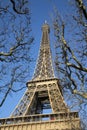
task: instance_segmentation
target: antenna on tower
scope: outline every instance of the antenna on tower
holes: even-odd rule
[[[47,24],[47,20],[45,20],[45,24]]]

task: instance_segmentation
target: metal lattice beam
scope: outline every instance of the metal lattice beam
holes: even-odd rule
[[[36,90],[36,86],[35,88],[34,86],[33,91],[26,90],[26,91],[23,96],[21,100],[20,100],[18,104],[14,110],[11,115],[11,117],[17,116],[26,115],[27,111],[31,110],[30,109],[30,104],[32,107],[32,102],[33,102]],[[33,87],[33,86],[32,85],[32,87]]]
[[[50,30],[48,24],[44,24],[42,27],[42,38],[40,48],[39,56],[37,62],[36,68],[34,73],[33,80],[40,80],[52,78],[54,77],[54,73],[52,64],[52,60],[50,47],[49,38],[49,34]]]

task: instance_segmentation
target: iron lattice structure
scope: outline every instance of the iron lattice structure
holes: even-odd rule
[[[52,108],[53,113],[61,111],[68,111],[68,109],[65,103],[64,102],[62,94],[61,87],[60,89],[57,82],[55,79],[52,63],[51,50],[50,51],[49,35],[50,29],[47,23],[42,26],[42,37],[40,49],[39,56],[38,58],[36,67],[33,78],[32,77],[32,82],[29,82],[27,83],[28,89],[25,93],[23,97],[13,112],[11,116],[13,117],[14,116],[26,115],[29,114],[29,115],[38,113],[40,115],[44,108]],[[38,80],[39,81],[42,81],[42,83],[41,85],[37,85]],[[44,80],[47,82],[49,83],[45,83],[44,84]],[[53,82],[51,84],[49,81]],[[44,91],[44,92],[41,91],[45,90]]]
[[[12,113],[10,117],[10,118],[0,120],[1,128],[0,130],[21,130],[19,129],[26,130],[73,130],[81,130],[80,125],[80,121],[77,112],[70,112],[70,111],[64,101],[62,92],[61,87],[59,84],[59,81],[56,77],[55,79],[52,63],[51,52],[50,48],[49,35],[50,29],[48,24],[46,22],[42,27],[42,38],[40,47],[39,56],[37,62],[36,67],[32,80],[27,82],[27,84],[26,84],[28,88],[24,94],[22,98]],[[51,109],[51,113],[49,114],[43,114],[43,111],[48,109]]]
[[[33,80],[41,80],[45,79],[54,78],[54,73],[52,63],[51,52],[50,48],[49,35],[50,29],[48,25],[46,23],[44,26],[43,24],[42,31],[42,37],[40,49],[39,55],[36,68],[34,73]]]

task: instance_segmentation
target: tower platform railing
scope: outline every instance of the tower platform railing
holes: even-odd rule
[[[60,113],[50,114],[40,114],[30,115],[13,117],[11,118],[12,117],[8,118],[0,119],[0,125],[6,125],[6,124],[8,125],[12,124],[10,125],[14,124],[18,123],[16,124],[20,123],[18,124],[22,123],[26,123],[29,122],[27,123],[31,122],[29,123],[34,122],[38,122],[51,121],[55,121],[56,120],[61,121],[68,120],[79,119],[78,114],[78,112],[68,112],[70,113],[66,112],[68,113],[63,112],[65,113],[61,112],[63,113],[59,112]]]

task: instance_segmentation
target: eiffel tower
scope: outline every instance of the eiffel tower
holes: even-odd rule
[[[14,110],[9,118],[0,119],[0,130],[81,130],[80,125],[80,120],[78,116],[78,112],[71,112],[64,101],[62,92],[61,87],[59,83],[59,80],[56,78],[55,77],[52,64],[52,59],[51,54],[49,37],[50,29],[49,25],[46,23],[44,23],[42,27],[42,37],[39,54],[36,67],[32,80],[27,82],[26,85],[27,85],[27,89],[24,94],[22,98]],[[50,114],[49,112],[50,110]]]

